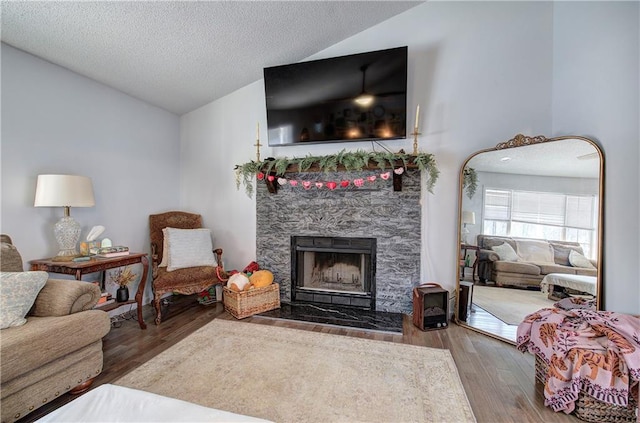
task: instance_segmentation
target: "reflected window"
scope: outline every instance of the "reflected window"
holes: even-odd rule
[[[593,258],[597,255],[596,247],[597,243],[597,197],[587,195],[574,195],[559,193],[539,192],[497,189],[485,188],[484,193],[483,234],[491,235],[579,242],[586,256]]]

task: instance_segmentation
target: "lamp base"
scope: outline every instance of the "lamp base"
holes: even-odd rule
[[[64,257],[70,260],[79,255],[76,246],[80,237],[81,227],[79,223],[74,220],[71,216],[64,216],[54,225],[54,234],[60,249],[56,257]]]
[[[461,233],[461,240],[462,244],[468,244],[468,236],[470,232],[466,227],[466,223],[465,226],[462,230]]]

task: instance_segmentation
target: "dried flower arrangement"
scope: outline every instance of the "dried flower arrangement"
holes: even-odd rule
[[[134,280],[136,279],[137,275],[132,270],[131,266],[126,266],[123,268],[119,268],[109,273],[110,280],[121,287],[125,287]]]

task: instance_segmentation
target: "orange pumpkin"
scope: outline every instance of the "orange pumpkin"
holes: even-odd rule
[[[260,288],[268,286],[272,283],[274,279],[274,275],[270,271],[266,270],[258,270],[250,276],[249,280],[252,286],[256,288]]]

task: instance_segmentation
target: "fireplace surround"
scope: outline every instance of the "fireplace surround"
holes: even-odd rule
[[[290,303],[295,299],[300,300],[292,288],[292,264],[291,237],[343,237],[376,239],[375,267],[372,271],[374,288],[370,307],[376,311],[403,313],[412,313],[412,289],[420,283],[421,228],[421,175],[419,170],[406,170],[403,179],[402,191],[394,191],[392,181],[385,181],[378,177],[373,183],[368,182],[362,187],[351,186],[344,189],[330,190],[325,187],[306,190],[301,187],[282,186],[276,194],[270,194],[264,183],[256,183],[256,256],[260,266],[273,272],[275,279],[280,285],[282,302]],[[380,171],[369,170],[353,172],[327,172],[287,173],[287,179],[311,180],[351,180],[380,174]]]

